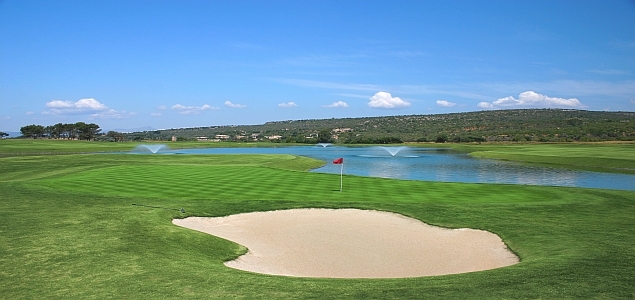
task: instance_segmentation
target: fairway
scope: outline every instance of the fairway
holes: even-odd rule
[[[315,160],[287,155],[221,155],[180,156],[86,154],[0,158],[0,209],[5,212],[0,222],[0,294],[12,299],[55,298],[179,299],[188,298],[355,298],[375,299],[428,297],[435,298],[632,298],[635,294],[635,196],[635,192],[516,185],[441,183],[344,176],[345,190],[339,193],[339,175],[305,172],[324,163]],[[246,248],[229,241],[176,226],[171,219],[194,216],[215,217],[250,212],[289,209],[294,208],[352,208],[394,212],[442,227],[479,229],[497,234],[520,259],[520,264],[492,270],[454,275],[392,279],[339,279],[288,277],[258,274],[228,268],[223,263],[246,253]]]

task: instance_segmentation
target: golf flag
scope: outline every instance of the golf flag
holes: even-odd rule
[[[340,193],[342,190],[342,186],[343,168],[343,158],[338,158],[334,160],[333,159],[333,164],[337,164],[341,165],[340,178]]]

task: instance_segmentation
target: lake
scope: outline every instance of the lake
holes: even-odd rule
[[[162,149],[157,153],[168,154],[289,154],[305,156],[325,161],[327,163],[322,167],[311,171],[313,172],[332,173],[339,174],[342,166],[331,163],[336,158],[344,158],[343,174],[410,180],[419,180],[449,182],[494,183],[581,187],[626,190],[635,190],[635,175],[594,172],[526,165],[512,162],[472,158],[466,154],[456,153],[449,149],[435,148],[387,147],[294,146],[275,148],[222,148],[182,149],[176,150]]]

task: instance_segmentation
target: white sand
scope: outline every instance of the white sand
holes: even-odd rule
[[[216,218],[193,217],[173,220],[174,224],[227,239],[248,247],[248,253],[234,260],[224,263],[229,267],[259,273],[290,276],[342,278],[399,278],[464,273],[498,268],[518,263],[518,258],[511,252],[497,235],[486,231],[469,229],[446,229],[429,225],[417,220],[393,213],[352,209],[293,209],[278,211],[248,213]]]

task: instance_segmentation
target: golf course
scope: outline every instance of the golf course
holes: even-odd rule
[[[327,162],[291,155],[172,155],[128,154],[138,143],[114,143],[49,140],[7,139],[0,142],[0,299],[165,299],[396,299],[419,298],[442,299],[560,299],[564,298],[605,299],[635,299],[635,192],[629,191],[526,185],[458,183],[401,180],[344,175],[345,189],[339,192],[340,175],[309,172]],[[248,252],[246,247],[221,238],[175,225],[172,220],[193,217],[219,217],[245,213],[303,208],[352,209],[392,212],[443,228],[469,228],[495,233],[519,259],[519,263],[491,270],[449,275],[399,278],[317,278],[268,275],[229,268],[224,264]],[[635,173],[635,144],[490,144],[457,146],[458,151],[470,152],[475,157],[605,172]],[[209,147],[214,143],[176,142],[169,147]]]

